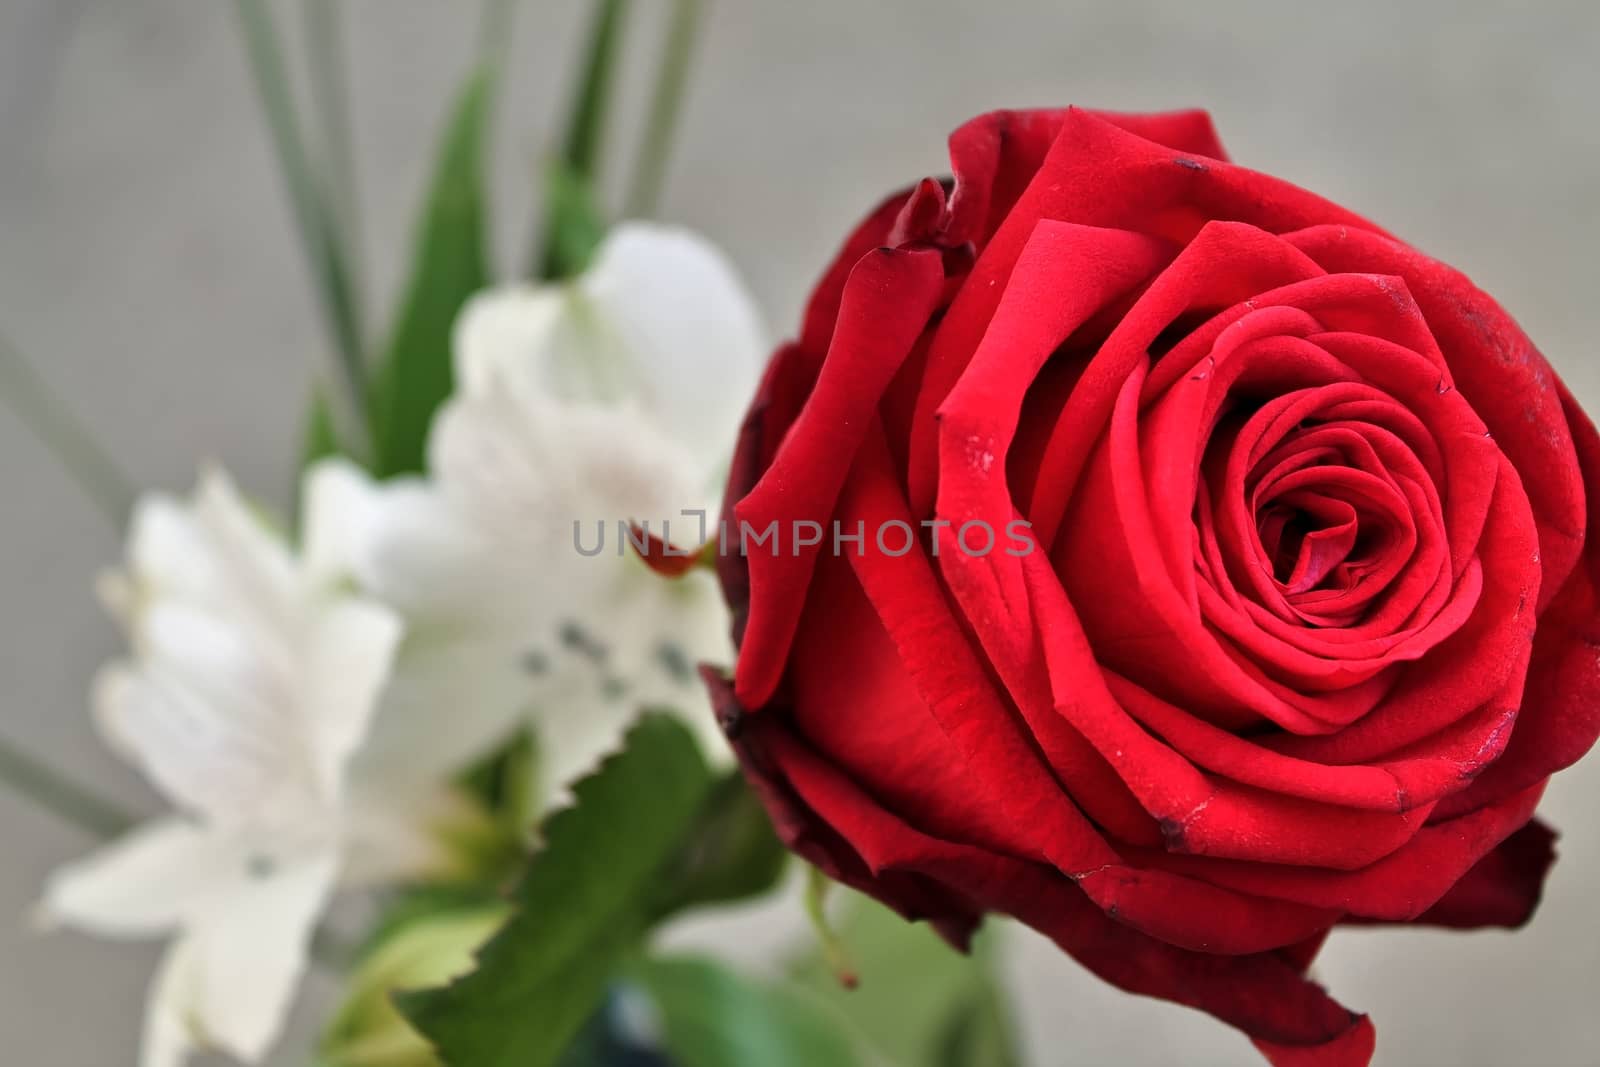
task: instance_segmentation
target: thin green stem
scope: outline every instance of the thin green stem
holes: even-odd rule
[[[304,23],[313,108],[317,118],[332,220],[340,227],[350,280],[351,298],[359,322],[364,299],[363,238],[351,114],[343,14],[341,0],[305,0]]]
[[[133,826],[136,820],[118,806],[104,799],[3,739],[0,739],[0,781],[23,797],[97,838],[108,839],[119,836]]]
[[[606,129],[618,50],[626,17],[631,7],[631,0],[601,0],[591,31],[582,75],[565,135],[563,156],[576,172],[590,178],[597,176],[602,168]]]
[[[683,101],[705,7],[704,0],[675,0],[660,60],[643,139],[625,205],[625,217],[644,218],[652,216],[657,208],[682,109]]]
[[[826,911],[826,896],[834,883],[816,866],[808,866],[806,888],[804,899],[805,909],[812,926],[825,962],[841,986],[847,989],[855,989],[859,981],[858,974],[845,942],[831,924]]]
[[[631,7],[631,0],[597,0],[598,7],[591,27],[577,86],[572,98],[560,156],[567,180],[580,186],[588,204],[597,202],[604,157],[605,140],[612,91],[624,24]],[[536,277],[547,278],[559,275],[564,265],[562,245],[566,235],[557,219],[547,217],[542,247],[535,261]]]
[[[511,41],[515,0],[484,0],[480,25],[478,51],[481,61],[493,71],[497,73],[504,68]]]
[[[369,394],[362,333],[347,261],[328,205],[311,164],[297,119],[278,34],[262,0],[236,0],[236,8],[256,86],[290,197],[291,206],[306,257],[318,282],[317,293],[333,340],[343,384],[348,392],[348,416],[366,435]]]
[[[119,532],[127,520],[137,495],[130,478],[60,398],[53,392],[40,374],[5,337],[0,335],[0,394],[15,414],[58,461],[89,498],[98,506]]]

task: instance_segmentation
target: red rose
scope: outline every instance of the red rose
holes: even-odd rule
[[[1509,316],[1464,277],[1346,210],[1287,183],[1229,164],[1203,112],[1131,117],[1069,109],[984,115],[950,138],[953,181],[927,180],[883,203],[851,236],[813,295],[799,337],[775,354],[739,440],[724,520],[745,545],[720,559],[741,650],[732,686],[713,681],[734,746],[790,846],[831,874],[962,941],[986,910],[1016,915],[1116,986],[1200,1008],[1245,1031],[1275,1064],[1366,1063],[1374,1030],[1303,976],[1323,936],[1341,921],[1516,926],[1530,915],[1551,855],[1551,833],[1530,819],[1549,774],[1579,758],[1600,731],[1600,551],[1589,537],[1600,440],[1559,379]]]

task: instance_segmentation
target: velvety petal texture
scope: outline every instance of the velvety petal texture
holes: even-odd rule
[[[738,439],[724,506],[727,546],[717,564],[740,652],[732,677],[707,673],[724,728],[787,843],[814,864],[962,943],[986,911],[1016,916],[1118,987],[1199,1008],[1242,1030],[1272,1064],[1367,1064],[1376,1030],[1305,976],[1318,945],[1341,922],[1516,927],[1531,916],[1553,856],[1553,834],[1532,818],[1548,777],[1586,752],[1600,732],[1600,551],[1589,536],[1600,474],[1600,435],[1506,312],[1462,276],[1348,211],[1286,182],[1231,164],[1203,112],[1126,115],[1070,110],[990,113],[951,135],[951,178],[927,179],[883,201],[848,238],[813,294],[798,335],[772,357]]]

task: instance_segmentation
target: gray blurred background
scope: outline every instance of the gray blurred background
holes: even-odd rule
[[[810,281],[854,218],[888,189],[943,168],[943,136],[962,119],[991,107],[1075,103],[1118,109],[1209,106],[1235,159],[1317,189],[1466,270],[1515,314],[1592,410],[1600,409],[1596,252],[1600,239],[1600,3],[1360,2],[1308,4],[1134,0],[805,0],[715,1],[662,211],[707,233],[733,254],[779,333],[792,327]],[[289,482],[309,376],[325,366],[323,337],[228,3],[217,0],[0,0],[0,324],[75,404],[143,485],[186,490],[202,457],[220,458],[248,490],[281,498]],[[1338,933],[1317,970],[1343,1002],[1376,1015],[1382,1064],[1600,1064],[1600,828],[1600,757],[1558,778],[1543,811],[1564,835],[1544,906],[1528,930],[1511,934]],[[91,576],[118,555],[121,540],[10,416],[0,411],[0,646],[0,730],[142,811],[159,802],[96,741],[85,709],[88,677],[119,644],[91,598]],[[29,933],[24,919],[46,871],[89,846],[76,831],[0,793],[0,1062],[28,1067],[121,1067],[131,1063],[154,949]],[[409,247],[408,229],[443,110],[472,57],[477,5],[458,0],[349,0],[349,37],[371,304],[386,313]],[[1111,992],[1038,939],[1016,932],[1009,972],[1033,1065],[1255,1063],[1243,1038],[1198,1014]],[[580,0],[523,0],[495,151],[499,256],[508,269],[526,261],[537,163],[562,106],[587,8]],[[631,146],[663,6],[642,0],[616,148]],[[701,945],[732,941],[757,966],[776,941],[770,910],[679,934]],[[308,1035],[330,990],[313,982],[296,1020]]]

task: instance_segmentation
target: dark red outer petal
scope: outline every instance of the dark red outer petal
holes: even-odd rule
[[[852,843],[795,790],[787,775],[790,760],[817,761],[772,708],[754,717],[741,710],[727,680],[714,669],[701,668],[722,723],[735,724],[729,735],[748,780],[766,805],[781,836],[790,847],[835,878],[873,896],[910,918],[926,918],[960,945],[984,907],[1004,911],[1045,933],[1091,971],[1125,991],[1167,999],[1206,1011],[1249,1034],[1275,1063],[1329,1067],[1364,1067],[1371,1057],[1370,1022],[1335,1003],[1320,987],[1305,978],[1297,951],[1269,951],[1243,956],[1219,956],[1183,950],[1143,935],[1100,912],[1070,881],[1037,864],[928,839],[923,842],[933,870],[872,869]],[[824,777],[833,802],[851,805],[854,819],[884,835],[919,836],[830,769],[819,765],[811,771]]]
[[[1490,927],[1517,928],[1530,920],[1540,901],[1546,877],[1556,857],[1554,845],[1557,834],[1541,821],[1533,820],[1510,836],[1472,868],[1434,905],[1411,921],[1412,924],[1464,929]]]

